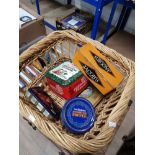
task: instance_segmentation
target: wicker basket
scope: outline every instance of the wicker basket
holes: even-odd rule
[[[31,115],[35,117],[34,125],[46,136],[51,140],[58,146],[72,153],[94,153],[100,150],[105,150],[110,142],[112,141],[113,137],[116,132],[129,108],[128,103],[131,98],[132,94],[134,90],[134,80],[135,73],[134,66],[134,62],[126,58],[115,51],[107,47],[99,42],[86,37],[71,30],[67,30],[65,31],[57,31],[53,32],[43,39],[28,49],[20,55],[20,71],[28,64],[35,60],[38,56],[42,56],[47,51],[51,50],[51,47],[55,52],[55,56],[52,55],[51,58],[53,62],[47,65],[46,69],[43,70],[40,76],[33,80],[33,82],[26,87],[29,88],[37,84],[42,81],[43,82],[45,72],[51,67],[59,63],[64,59],[72,59],[73,54],[79,46],[89,42],[93,45],[104,55],[113,63],[118,66],[125,76],[125,79],[118,88],[109,94],[103,97],[102,99],[95,107],[97,118],[93,128],[88,132],[82,135],[75,135],[67,132],[62,126],[61,121],[54,122],[46,118],[42,113],[38,111],[36,107],[31,104],[24,96],[19,99],[20,114],[25,118],[29,120]],[[48,92],[61,108],[64,103],[64,101],[51,92]]]

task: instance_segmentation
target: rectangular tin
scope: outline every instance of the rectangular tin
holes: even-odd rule
[[[48,84],[50,89],[57,94],[66,99],[69,99],[79,94],[82,90],[88,86],[88,80],[82,74],[77,67],[72,64],[71,62],[67,61],[65,62],[64,62],[58,66],[51,70],[46,73],[46,77],[47,81]]]
[[[90,44],[87,44],[82,47],[77,51],[76,52],[73,59],[73,62],[81,71],[90,81],[101,93],[105,95],[106,94],[110,92],[110,91],[114,89],[120,84],[123,79],[123,75],[117,70],[115,66],[107,60],[105,56],[98,51],[94,46],[89,43]]]
[[[31,100],[33,104],[36,104],[37,101],[37,105],[36,105],[39,110],[43,112],[45,110],[47,110],[52,117],[56,119],[60,118],[59,117],[59,112],[60,112],[58,107],[53,99],[51,98],[50,97],[43,89],[44,88],[38,87],[32,87],[34,88],[30,88],[29,91],[33,97],[34,98],[30,98],[34,100]]]

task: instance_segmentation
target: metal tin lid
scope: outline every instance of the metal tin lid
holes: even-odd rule
[[[63,124],[70,132],[79,134],[87,131],[94,125],[95,117],[95,112],[93,107],[91,103],[87,100],[83,98],[79,97],[76,97],[71,99],[66,102],[62,109],[61,115],[61,119]]]
[[[64,62],[50,70],[46,72],[45,76],[49,78],[57,83],[62,86],[67,86],[71,84],[71,83],[75,81],[80,77],[82,76],[81,70],[80,72],[79,69],[72,63],[68,61],[64,61]]]

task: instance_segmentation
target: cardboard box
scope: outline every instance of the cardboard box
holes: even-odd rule
[[[27,45],[27,44],[40,36],[45,36],[46,34],[46,30],[44,24],[44,18],[41,16],[37,15],[37,13],[36,13],[31,10],[25,5],[21,3],[20,3],[19,7],[23,8],[25,10],[31,14],[36,17],[36,19],[24,24],[19,30],[19,47],[21,48],[23,46]]]
[[[123,76],[114,65],[107,60],[105,56],[98,51],[94,46],[89,43],[80,48],[75,54],[73,60],[73,62],[90,81],[101,93],[105,95],[106,94],[117,87],[121,82],[123,80]]]
[[[92,22],[93,18],[90,14],[83,12],[82,11],[77,9],[76,11],[75,9],[75,12],[63,18],[58,18],[56,21],[56,26],[57,30],[62,30],[71,29],[79,33],[85,34],[86,33],[90,30],[91,30]]]

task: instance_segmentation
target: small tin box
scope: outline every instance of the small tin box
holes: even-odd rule
[[[88,81],[85,77],[79,70],[75,65],[68,61],[66,61],[61,64],[57,66],[51,70],[46,73],[46,75],[45,75],[50,89],[57,94],[66,99],[70,99],[70,98],[74,97],[82,92],[88,85]]]
[[[42,111],[46,110],[53,118],[58,119],[59,119],[60,110],[58,106],[56,105],[55,101],[51,98],[50,97],[41,87],[34,87],[32,88],[29,89],[30,94],[34,97],[32,99],[31,97],[31,102],[34,104],[36,104],[37,101],[37,107],[40,111],[44,110]]]

